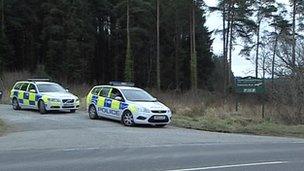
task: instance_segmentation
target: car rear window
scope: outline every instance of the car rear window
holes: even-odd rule
[[[91,94],[95,95],[99,95],[98,94],[102,88],[103,87],[95,87],[91,92]]]
[[[99,95],[103,97],[107,97],[111,88],[109,87],[103,87],[102,90],[101,90]]]
[[[23,83],[16,83],[16,84],[13,89],[16,90],[20,90],[21,87]]]
[[[27,83],[23,83],[20,90],[25,91],[26,91],[29,84]]]

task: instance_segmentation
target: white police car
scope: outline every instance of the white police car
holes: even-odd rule
[[[164,126],[170,123],[172,114],[170,109],[160,102],[155,98],[145,91],[139,88],[133,87],[134,84],[119,82],[111,82],[110,85],[101,85],[93,87],[87,96],[87,106],[90,119],[96,119],[102,117],[121,121],[124,125],[128,126],[132,126],[136,124],[146,124],[158,126]]]
[[[30,79],[27,81],[20,81],[16,83],[11,91],[10,97],[12,101],[12,105],[14,110],[18,110],[22,108],[31,109],[38,109],[41,114],[47,113],[48,111],[55,110],[67,110],[73,113],[79,108],[79,101],[78,97],[70,93],[57,83],[50,82],[45,79]]]

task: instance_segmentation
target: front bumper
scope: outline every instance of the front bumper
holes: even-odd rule
[[[55,110],[78,110],[80,105],[79,102],[80,101],[72,103],[65,104],[61,102],[48,102],[46,105],[46,110],[50,110],[48,111]]]
[[[157,125],[161,125],[168,124],[172,121],[171,120],[172,115],[167,113],[160,114],[150,113],[139,113],[135,115],[133,115],[135,125],[136,124],[140,124]],[[160,120],[158,119],[154,119],[154,116],[162,116],[165,118]]]

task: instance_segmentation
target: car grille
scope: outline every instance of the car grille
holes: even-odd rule
[[[152,110],[152,113],[166,113],[168,111],[164,110]]]
[[[74,99],[63,99],[62,102],[65,103],[74,103]]]
[[[74,106],[62,106],[62,108],[74,108]]]
[[[169,122],[169,118],[168,117],[164,115],[165,117],[165,119],[161,120],[156,120],[155,121],[154,116],[151,116],[148,121],[149,122],[154,123],[158,123]],[[159,116],[159,115],[158,114],[158,116]]]

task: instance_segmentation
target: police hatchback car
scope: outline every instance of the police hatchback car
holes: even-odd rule
[[[44,79],[30,79],[27,81],[20,81],[16,83],[11,91],[10,97],[12,101],[12,105],[14,110],[18,110],[22,108],[29,109],[38,109],[41,114],[44,114],[52,110],[67,110],[73,114],[79,107],[79,101],[78,97],[70,93],[57,83],[50,82]]]
[[[90,119],[96,119],[102,117],[120,121],[126,126],[132,126],[136,124],[147,124],[157,126],[164,126],[170,123],[172,114],[170,109],[163,104],[159,102],[147,92],[139,88],[133,87],[134,84],[123,83],[119,82],[111,82],[110,85],[101,85],[93,87],[87,96],[87,106]]]

